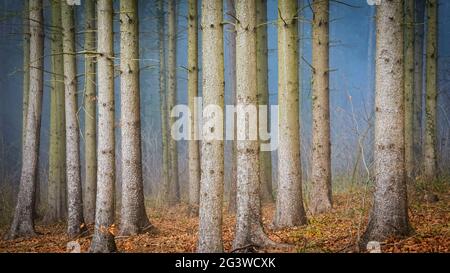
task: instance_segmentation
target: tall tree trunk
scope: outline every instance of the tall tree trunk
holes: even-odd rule
[[[274,220],[274,228],[281,228],[301,225],[306,224],[306,216],[303,204],[301,176],[300,144],[299,125],[298,52],[297,2],[297,0],[280,0],[278,3],[279,14],[278,15],[278,70],[279,76],[278,80],[279,90],[278,98],[279,108],[279,138],[278,161],[278,191],[276,203],[276,210]]]
[[[30,81],[29,97],[27,115],[25,141],[22,153],[22,166],[18,197],[13,220],[8,234],[5,235],[6,239],[12,239],[24,236],[32,236],[36,235],[34,228],[33,211],[35,201],[35,197],[39,150],[42,103],[43,87],[43,58],[44,54],[43,9],[42,0],[29,0],[29,7],[30,29],[30,61],[29,65]]]
[[[189,0],[188,5],[188,106],[190,110],[189,125],[189,129],[190,139],[188,144],[189,162],[189,201],[191,212],[196,216],[198,213],[200,188],[200,165],[199,142],[197,137],[198,129],[198,125],[197,108],[195,104],[195,99],[198,95],[198,25],[197,4],[197,0]]]
[[[168,123],[167,114],[167,98],[166,94],[167,90],[166,85],[166,68],[165,55],[166,57],[165,48],[165,23],[164,0],[159,0],[158,3],[159,14],[158,23],[158,32],[159,62],[159,79],[160,111],[161,118],[162,160],[162,179],[163,179],[159,197],[162,204],[167,204],[169,197],[169,190],[170,186],[169,177],[169,168],[168,139],[168,131],[167,127]]]
[[[415,3],[415,23],[414,46],[414,85],[414,95],[413,93],[414,101],[413,133],[414,159],[414,175],[420,175],[422,160],[422,138],[423,140],[422,132],[423,124],[422,120],[423,116],[423,106],[422,108],[423,100],[423,67],[424,45],[424,26],[425,4],[425,0],[417,0]]]
[[[413,136],[414,128],[413,130],[414,112],[414,59],[414,4],[415,0],[406,0],[404,10],[405,39],[404,44],[404,74],[405,80],[404,85],[405,93],[405,169],[407,182],[414,180],[414,143]]]
[[[169,0],[168,3],[168,71],[168,90],[167,105],[169,116],[169,133],[175,121],[175,117],[172,117],[170,113],[176,102],[177,86],[177,82],[176,63],[177,65],[176,51],[177,39],[176,0]],[[179,182],[178,175],[178,156],[177,143],[173,137],[169,137],[169,149],[170,169],[169,173],[170,181],[170,187],[169,192],[171,196],[169,200],[171,204],[180,202]]]
[[[115,169],[115,144],[114,111],[115,107],[114,96],[114,71],[113,30],[113,0],[99,0],[97,3],[97,14],[98,28],[97,32],[98,42],[98,55],[97,59],[98,65],[98,134],[99,136],[98,141],[97,190],[95,224],[94,234],[90,248],[90,252],[114,252],[116,248],[114,236],[110,231],[110,227],[114,222],[114,197]]]
[[[145,210],[145,206],[143,190],[141,143],[140,107],[139,64],[139,46],[138,27],[137,0],[120,0],[120,23],[121,42],[120,40],[121,60],[120,66],[121,72],[121,113],[122,181],[122,187],[121,222],[120,231],[122,235],[131,235],[140,233],[148,229],[151,225]]]
[[[223,132],[224,83],[223,34],[223,4],[222,0],[212,0],[210,1],[202,1],[202,57],[203,101],[205,108],[211,105],[222,108],[222,113],[211,113],[207,115],[204,110],[203,117],[202,142],[200,200],[199,217],[199,238],[197,251],[201,253],[206,252],[223,252],[222,229],[222,209],[223,193],[224,171],[224,144],[223,137],[220,139],[211,139],[207,132]],[[210,121],[211,120],[223,123],[219,125]]]
[[[85,217],[86,223],[95,223],[95,205],[97,177],[96,136],[96,78],[95,55],[91,53],[87,53],[85,59],[85,95],[84,99],[85,117],[85,193],[84,197],[85,209]],[[85,47],[84,45],[85,50],[91,52],[95,51],[95,33],[96,29],[95,22],[95,8],[96,2],[93,0],[87,0],[85,3]]]
[[[257,82],[257,48],[256,35],[257,37],[256,4],[256,0],[238,0],[236,3],[236,14],[237,22],[236,29],[237,33],[236,42],[237,46],[236,50],[237,100],[237,160],[237,212],[236,233],[233,245],[234,249],[244,248],[249,245],[265,246],[271,242],[264,233],[261,221],[261,206],[260,193],[261,195],[260,164],[258,130],[258,126],[254,127],[251,120],[253,116],[256,120],[258,117],[258,87],[261,87],[260,82]],[[252,138],[252,133],[257,138]],[[252,121],[257,124],[257,120]]]
[[[74,237],[83,232],[86,228],[84,224],[83,213],[82,190],[81,181],[79,135],[79,126],[77,116],[77,84],[76,71],[75,40],[74,7],[69,5],[65,2],[61,2],[61,11],[63,39],[63,48],[65,96],[66,124],[66,151],[68,206],[68,233],[69,237]]]
[[[261,105],[269,106],[268,75],[268,61],[267,28],[267,0],[256,0],[256,26],[257,24],[256,33],[256,70],[257,76],[256,80],[257,84],[257,93],[258,104]],[[260,186],[260,190],[261,200],[264,202],[273,202],[272,189],[272,172],[271,151],[259,151]],[[267,115],[263,118],[268,121],[267,124],[270,124],[269,115],[270,111],[266,111]]]
[[[30,77],[30,36],[31,36],[30,32],[29,9],[29,0],[24,0],[23,17],[23,76],[23,89],[22,93],[23,99],[22,108],[23,106],[22,113],[22,151],[25,144],[26,130],[27,114],[29,97]]]
[[[403,1],[384,1],[377,8],[376,24],[377,28],[376,36],[376,83],[375,106],[375,186],[374,201],[367,228],[360,241],[362,248],[370,240],[382,241],[392,236],[404,236],[410,232],[407,207],[407,197],[404,162],[404,75],[403,70],[404,66],[403,47]]]
[[[228,37],[229,44],[228,48],[229,52],[229,56],[230,78],[229,83],[231,91],[232,101],[233,105],[236,105],[236,31],[234,25],[229,24],[229,28]],[[236,204],[237,184],[237,174],[236,151],[236,129],[233,133],[234,137],[231,143],[232,147],[231,162],[231,177],[229,193],[228,198],[228,209],[227,207],[229,213],[235,213],[237,208]],[[234,0],[227,0],[226,4],[227,8],[228,20],[231,22],[236,23],[236,13]],[[236,124],[236,116],[237,115],[233,114],[233,123]]]
[[[425,179],[430,181],[435,179],[437,176],[437,165],[436,142],[436,128],[437,86],[437,6],[437,0],[427,0],[427,35],[426,58],[426,70],[425,119],[424,154],[424,158],[423,162],[424,166],[424,175]]]
[[[332,205],[331,165],[330,115],[329,98],[329,1],[313,0],[313,7],[312,46],[312,78],[313,76],[312,85],[313,90],[312,101],[312,118],[313,122],[312,127],[312,166],[311,179],[312,185],[310,210],[315,214],[323,213],[331,209]]]
[[[51,60],[52,70],[51,93],[50,116],[50,132],[49,155],[49,171],[47,197],[47,207],[44,222],[50,223],[63,219],[63,214],[61,211],[61,187],[65,183],[64,160],[65,156],[62,144],[65,140],[61,120],[64,119],[64,113],[62,113],[60,107],[64,110],[64,106],[60,102],[64,94],[63,60],[62,49],[61,16],[61,5],[60,1],[50,1],[51,7],[52,26],[51,33],[51,49],[52,55]]]

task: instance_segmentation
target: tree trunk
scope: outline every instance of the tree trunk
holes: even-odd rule
[[[257,95],[258,103],[260,106],[264,105],[269,107],[268,75],[268,61],[267,28],[267,0],[256,0],[256,26],[257,24],[256,33],[256,70],[257,76],[256,80],[257,84]],[[260,190],[261,200],[264,202],[273,202],[274,200],[272,194],[272,172],[271,151],[259,151],[260,186]],[[267,124],[270,124],[269,114],[271,110],[267,110],[267,115],[263,118],[268,121]]]
[[[198,129],[198,125],[197,108],[195,104],[195,99],[198,95],[198,25],[197,4],[197,0],[189,0],[188,13],[188,106],[190,110],[189,124],[190,128],[189,129],[190,139],[188,144],[189,162],[189,202],[191,213],[198,216],[198,214],[200,187],[200,165],[199,142],[197,137]]]
[[[437,178],[437,166],[436,143],[436,124],[437,88],[437,6],[437,0],[427,0],[427,35],[426,58],[426,70],[425,119],[424,153],[424,176],[426,180],[431,181]]]
[[[298,44],[297,9],[297,0],[279,0],[278,5],[279,12],[278,23],[278,71],[279,75],[278,79],[279,91],[278,97],[279,109],[279,138],[278,161],[278,191],[276,203],[276,210],[274,220],[274,228],[281,228],[301,225],[306,224],[306,215],[303,205],[301,175],[300,144],[299,125],[298,54]]]
[[[414,177],[414,150],[413,131],[414,111],[413,113],[414,105],[414,0],[406,0],[405,3],[404,23],[405,27],[404,46],[404,74],[405,80],[404,84],[405,92],[404,90],[405,98],[405,168],[407,181],[413,181]]]
[[[64,78],[65,90],[66,130],[66,153],[68,201],[68,236],[72,238],[82,233],[86,228],[84,224],[81,179],[79,136],[79,127],[77,115],[78,108],[77,103],[77,87],[76,68],[75,45],[75,41],[74,6],[69,6],[66,2],[61,2],[63,41]]]
[[[232,101],[233,105],[236,105],[236,31],[234,25],[230,24],[228,33],[229,37],[229,44],[228,48],[229,52],[229,56],[230,78],[229,83],[231,91]],[[231,141],[232,148],[231,161],[231,177],[229,193],[228,198],[228,213],[235,213],[237,208],[236,204],[237,184],[237,175],[236,152],[236,129],[233,133],[235,139]],[[234,0],[227,0],[227,8],[228,20],[231,22],[236,23],[236,16],[235,5]],[[234,124],[236,124],[236,116],[237,115],[233,114]]]
[[[310,210],[315,214],[319,214],[330,210],[332,206],[331,164],[330,123],[329,94],[329,1],[313,0],[313,7],[312,46],[312,78],[313,76],[312,85],[313,90],[312,101],[312,117],[313,121],[312,128],[312,166],[311,179],[312,185]]]
[[[88,224],[95,222],[96,183],[97,177],[96,136],[96,79],[95,56],[94,54],[87,54],[85,57],[85,95],[84,99],[85,117],[85,193],[84,197],[85,209],[85,219]],[[85,43],[84,50],[91,52],[95,51],[95,32],[96,28],[95,23],[95,8],[96,2],[93,0],[88,0],[84,3],[86,7],[85,12]]]
[[[423,126],[422,121],[423,116],[422,112],[423,108],[422,106],[423,102],[423,66],[424,44],[424,26],[425,4],[425,0],[417,0],[415,3],[415,23],[414,46],[414,67],[414,95],[413,93],[414,101],[413,133],[414,159],[415,157],[414,166],[414,175],[420,175],[422,162],[422,130]]]
[[[133,235],[143,232],[151,226],[145,208],[143,189],[141,145],[140,104],[139,79],[139,56],[137,0],[120,0],[120,23],[121,42],[120,40],[121,60],[120,66],[121,72],[121,113],[122,181],[121,225],[120,229],[121,235]]]
[[[374,201],[367,228],[361,239],[360,246],[365,248],[367,241],[383,241],[389,237],[406,235],[411,231],[408,219],[407,201],[404,161],[404,87],[403,26],[403,1],[384,1],[377,8],[376,24],[377,28],[376,47],[376,83],[375,106],[375,148],[374,152],[375,164],[375,186]]]
[[[41,118],[43,87],[43,59],[44,53],[43,10],[42,0],[29,0],[29,7],[30,29],[30,61],[29,66],[30,80],[30,84],[26,126],[25,142],[23,147],[22,156],[22,166],[18,197],[13,220],[9,232],[5,237],[8,239],[13,239],[24,236],[24,237],[36,235],[34,228],[33,211],[35,200],[40,135]]]
[[[99,0],[97,3],[97,14],[98,28],[97,32],[98,42],[98,55],[97,59],[98,65],[98,133],[99,136],[98,141],[97,190],[95,224],[94,236],[90,248],[90,252],[112,252],[116,251],[114,236],[110,231],[110,227],[114,222],[114,197],[115,169],[115,139],[114,116],[115,103],[114,102],[114,66],[113,35],[113,0]]]
[[[167,205],[169,198],[169,190],[170,186],[169,177],[169,169],[168,140],[168,131],[167,127],[168,123],[167,114],[167,98],[166,94],[167,90],[166,85],[166,78],[165,45],[165,25],[164,0],[159,0],[158,3],[159,14],[158,23],[158,34],[159,38],[158,42],[159,52],[159,79],[160,111],[161,117],[162,159],[162,179],[163,179],[159,197],[162,205]]]
[[[23,89],[22,93],[23,97],[22,112],[22,146],[21,148],[23,151],[25,143],[26,131],[27,114],[29,97],[30,79],[30,36],[31,36],[30,32],[29,9],[29,0],[24,0],[23,19]]]
[[[232,248],[237,249],[250,245],[263,246],[267,245],[270,241],[263,231],[261,220],[261,202],[260,198],[261,190],[259,148],[258,127],[253,128],[251,123],[252,113],[257,120],[258,112],[258,87],[261,87],[261,83],[257,81],[257,46],[256,38],[257,34],[256,9],[256,0],[238,0],[236,3],[236,14],[237,22],[236,29],[237,33],[236,42],[237,46],[236,50],[237,100],[237,154],[237,212],[236,233]],[[255,133],[256,139],[250,136]],[[251,132],[255,128],[256,132]]]
[[[64,110],[64,106],[60,102],[62,97],[64,97],[63,57],[62,52],[62,34],[60,29],[61,23],[61,6],[60,1],[50,1],[51,7],[52,24],[51,35],[51,50],[52,54],[51,61],[52,68],[51,93],[50,116],[50,132],[49,155],[49,171],[47,197],[47,207],[44,222],[50,223],[63,219],[63,214],[61,211],[61,187],[65,183],[64,160],[65,156],[62,144],[65,140],[61,120],[64,119],[64,113],[62,113],[60,107]]]
[[[201,253],[208,252],[223,252],[222,229],[222,211],[224,171],[224,143],[223,139],[213,139],[209,138],[208,132],[223,132],[224,83],[223,37],[223,4],[222,0],[202,1],[202,58],[203,100],[204,106],[202,135],[203,133],[201,160],[201,174],[200,197],[199,220],[199,238],[197,251]],[[211,105],[222,108],[222,113],[214,113],[220,117],[217,117],[213,114],[205,115],[205,108]],[[211,124],[210,119],[220,121],[222,125]],[[206,122],[211,125],[207,127]]]
[[[177,40],[176,0],[169,0],[168,3],[168,75],[168,90],[167,105],[169,116],[169,133],[175,121],[175,117],[172,117],[170,113],[176,102],[177,86],[177,82],[176,63],[177,65],[176,50]],[[170,172],[169,170],[170,185],[169,192],[171,204],[178,203],[180,200],[178,172],[178,156],[177,143],[173,137],[169,137],[168,148],[169,146]]]

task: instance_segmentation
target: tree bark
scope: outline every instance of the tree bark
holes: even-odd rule
[[[169,133],[175,121],[175,117],[172,117],[170,113],[176,103],[177,85],[177,75],[176,71],[177,59],[176,54],[177,37],[176,0],[169,0],[168,3],[168,71],[168,90],[167,105],[169,116]],[[169,170],[170,185],[169,192],[171,205],[180,201],[178,170],[178,154],[177,143],[173,137],[169,137],[169,146],[170,172]]]
[[[232,101],[233,105],[236,105],[236,31],[234,25],[230,24],[228,33],[229,37],[229,44],[228,48],[229,52],[229,56],[230,78],[229,83],[231,91]],[[232,148],[231,161],[231,177],[229,193],[228,198],[228,209],[227,207],[229,213],[235,213],[237,208],[236,202],[237,186],[237,174],[236,151],[236,129],[233,133],[235,139],[231,141]],[[227,0],[226,4],[227,8],[228,20],[235,24],[236,13],[234,0]],[[233,114],[233,123],[236,124],[236,116],[237,115]]]
[[[223,139],[206,139],[207,132],[223,132],[223,116],[223,112],[217,114],[222,114],[220,118],[222,128],[217,128],[216,123],[210,126],[206,126],[206,122],[213,118],[217,120],[212,114],[206,116],[204,110],[203,117],[203,126],[208,128],[203,128],[202,132],[203,136],[202,144],[200,197],[199,220],[199,238],[197,251],[201,253],[208,252],[223,252],[222,229],[222,214],[224,163],[224,143]],[[203,101],[205,108],[212,104],[223,109],[224,105],[224,75],[223,44],[223,4],[222,0],[202,1],[202,20],[201,24],[202,32],[202,57]]]
[[[256,0],[256,26],[257,24],[256,33],[256,53],[257,93],[258,91],[257,97],[259,106],[265,105],[269,107],[268,73],[268,63],[267,18],[267,0]],[[261,201],[270,203],[274,201],[272,193],[272,170],[271,151],[259,151],[260,186],[260,191]],[[268,109],[267,114],[263,119],[267,120],[267,124],[270,124],[270,115],[269,117],[270,110]]]
[[[405,25],[404,58],[404,74],[405,80],[404,84],[405,94],[405,163],[406,177],[407,181],[413,181],[414,177],[414,143],[413,136],[414,106],[414,47],[414,0],[405,0],[404,25]]]
[[[31,35],[30,32],[29,9],[29,0],[24,0],[23,17],[23,85],[22,96],[23,94],[22,113],[22,151],[25,144],[26,130],[27,114],[29,97],[30,77],[30,39]]]
[[[85,193],[84,197],[85,211],[85,219],[88,224],[95,222],[95,211],[97,175],[96,138],[96,79],[95,54],[87,54],[85,57],[85,95],[84,99],[85,117]],[[95,33],[96,29],[95,22],[95,8],[96,2],[93,0],[87,0],[85,3],[85,44],[84,49],[91,52],[95,51]]]
[[[79,137],[79,126],[77,116],[77,112],[78,108],[77,104],[77,83],[76,72],[75,41],[74,7],[69,5],[65,2],[61,2],[61,11],[63,39],[63,50],[65,95],[66,125],[66,151],[68,206],[68,235],[71,239],[82,233],[86,228],[84,223],[81,178]]]
[[[388,238],[408,235],[411,230],[408,219],[406,182],[405,178],[404,147],[404,74],[403,70],[404,66],[403,47],[404,36],[403,25],[403,1],[384,1],[377,8],[376,24],[377,28],[376,36],[376,83],[375,106],[375,149],[374,153],[375,165],[375,184],[374,201],[367,228],[360,241],[360,246],[365,248],[368,241],[383,241]]]
[[[413,138],[414,174],[416,176],[420,175],[421,171],[422,158],[422,130],[423,126],[422,121],[423,113],[422,115],[423,91],[423,64],[424,46],[425,14],[425,0],[415,0],[414,19],[414,91],[413,98],[414,96],[413,122]]]
[[[425,4],[425,0],[417,0],[415,3],[415,23],[414,46],[414,95],[413,93],[414,101],[413,133],[414,159],[415,157],[414,166],[414,172],[415,176],[420,175],[423,155],[422,152],[423,126],[422,121],[423,116],[422,112],[423,108],[422,106],[423,102],[423,67],[424,45],[424,26]]]
[[[61,189],[65,183],[65,149],[62,143],[65,143],[64,124],[62,121],[64,118],[64,101],[61,104],[61,96],[64,100],[64,82],[63,72],[64,68],[63,63],[62,35],[60,27],[61,25],[61,6],[60,1],[50,1],[51,7],[52,24],[51,41],[51,50],[52,54],[51,61],[52,70],[51,91],[50,116],[50,132],[49,155],[49,171],[47,197],[47,207],[44,222],[51,223],[62,219],[64,214],[61,210]]]
[[[122,168],[122,189],[121,222],[120,231],[121,235],[132,235],[140,233],[151,227],[145,208],[143,189],[142,167],[141,144],[140,103],[139,80],[139,50],[137,0],[120,0],[120,26],[121,40],[120,44],[121,56],[120,68],[121,70],[121,126]]]
[[[26,237],[36,235],[34,227],[33,212],[35,201],[35,197],[37,173],[40,135],[41,118],[43,87],[43,58],[44,54],[43,9],[42,0],[29,0],[30,48],[30,61],[29,66],[30,80],[26,127],[25,141],[22,153],[22,166],[18,197],[13,220],[8,234],[5,235],[6,239],[14,239],[20,237]]]
[[[275,228],[280,228],[296,226],[306,224],[306,215],[303,205],[301,175],[300,144],[299,125],[299,103],[298,60],[298,35],[297,18],[297,0],[280,0],[278,3],[278,71],[279,75],[278,79],[279,91],[278,97],[279,109],[279,138],[278,161],[278,190],[276,204],[276,210],[273,224]]]
[[[312,213],[317,214],[323,213],[331,209],[332,205],[331,165],[330,122],[329,91],[329,1],[313,0],[313,7],[312,46],[312,78],[313,76],[312,85],[313,90],[312,101],[312,165],[311,180],[312,184],[311,195],[310,209]]]
[[[170,186],[169,177],[169,168],[168,139],[168,131],[167,127],[168,123],[167,114],[167,98],[166,94],[167,90],[166,85],[166,68],[165,55],[166,57],[165,48],[165,23],[164,0],[159,0],[158,3],[159,14],[158,23],[158,29],[159,65],[159,84],[160,106],[161,124],[162,166],[162,179],[163,179],[159,197],[162,205],[167,205],[169,198],[169,190]]]
[[[197,0],[189,0],[188,3],[188,106],[190,111],[189,124],[189,129],[190,139],[188,143],[189,163],[189,202],[191,214],[198,215],[200,187],[200,165],[199,142],[197,139],[198,125],[197,108],[195,104],[195,99],[198,95],[198,25],[197,4]]]
[[[110,227],[114,222],[114,197],[115,169],[115,138],[114,117],[115,113],[114,90],[114,65],[113,34],[113,0],[99,0],[97,3],[97,12],[98,28],[97,32],[98,42],[97,48],[98,55],[97,59],[98,65],[98,143],[97,187],[95,225],[94,234],[90,248],[90,252],[112,252],[116,251],[114,236],[110,231]]]
[[[437,178],[437,165],[436,142],[436,132],[437,118],[436,114],[437,100],[437,39],[437,0],[427,0],[427,35],[426,58],[426,73],[425,116],[424,156],[423,165],[424,163],[424,178],[429,181],[431,181]]]
[[[260,82],[257,82],[257,34],[256,7],[257,5],[255,0],[238,0],[236,3],[236,14],[237,22],[236,29],[237,33],[236,42],[237,46],[236,50],[237,100],[237,136],[237,210],[236,233],[233,245],[233,249],[239,249],[249,245],[265,246],[271,242],[264,233],[261,221],[261,201],[260,197],[261,191],[260,187],[263,182],[260,179],[260,163],[258,131],[258,127],[253,128],[250,120],[252,116],[247,116],[247,110],[254,109],[253,113],[257,119],[258,109],[258,87],[261,87]],[[256,138],[252,139],[249,135],[256,133]],[[257,132],[251,132],[252,128]]]

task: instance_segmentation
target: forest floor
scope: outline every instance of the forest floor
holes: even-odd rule
[[[364,231],[370,206],[371,195],[369,191],[357,190],[336,194],[334,198],[334,208],[330,212],[317,216],[312,216],[308,211],[308,225],[300,227],[275,231],[269,228],[274,211],[274,204],[264,204],[263,209],[263,222],[269,237],[276,242],[290,243],[294,247],[287,249],[258,249],[262,252],[358,252],[356,245],[358,238]],[[401,239],[391,239],[381,243],[383,252],[450,252],[450,187],[446,186],[434,191],[440,201],[430,202],[424,200],[424,191],[415,190],[409,197],[409,218],[415,232],[411,236]],[[116,242],[119,252],[195,252],[197,238],[198,218],[188,216],[186,205],[180,205],[167,209],[149,209],[148,213],[152,223],[159,231],[130,237],[116,237]],[[68,241],[64,224],[44,225],[37,224],[36,229],[41,235],[37,237],[7,241],[0,239],[0,252],[66,252],[66,245]],[[225,251],[232,252],[232,241],[234,236],[235,216],[225,212],[223,226],[223,236]],[[89,235],[76,240],[80,243],[82,253],[87,251],[92,237]],[[4,234],[7,230],[3,227],[0,234]],[[88,226],[91,233],[94,226]],[[113,234],[118,231],[114,227]]]

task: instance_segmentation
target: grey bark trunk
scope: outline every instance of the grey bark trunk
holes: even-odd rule
[[[139,50],[137,0],[120,0],[120,30],[121,36],[120,46],[121,54],[120,58],[121,80],[121,130],[122,172],[122,194],[120,235],[132,235],[140,233],[148,229],[151,225],[145,210],[145,206],[143,190],[141,142],[140,106],[139,73]]]
[[[159,15],[158,22],[158,26],[159,34],[158,32],[159,62],[159,85],[161,124],[162,166],[162,184],[159,195],[160,205],[167,205],[169,198],[169,189],[170,185],[169,176],[169,168],[168,139],[168,131],[167,127],[168,123],[167,114],[167,99],[166,92],[167,94],[166,82],[165,41],[165,23],[164,0],[159,0],[158,3]]]
[[[116,251],[114,236],[110,231],[110,227],[114,222],[114,197],[115,169],[115,138],[114,117],[115,113],[114,90],[114,66],[113,35],[113,0],[99,0],[97,3],[97,16],[98,28],[97,32],[98,42],[97,49],[98,55],[97,59],[98,71],[98,149],[97,156],[98,160],[97,171],[97,187],[95,225],[94,234],[90,248],[90,252],[112,252]]]
[[[176,4],[177,6],[176,0],[169,0],[168,3],[168,83],[168,90],[167,105],[169,116],[169,133],[175,121],[175,117],[171,117],[170,113],[176,103],[177,85],[177,75],[176,70],[177,60],[176,55],[177,35]],[[169,145],[170,171],[169,170],[170,184],[169,192],[170,198],[170,203],[173,204],[180,202],[179,182],[178,173],[178,152],[176,140],[169,136]]]
[[[278,190],[276,204],[276,210],[273,224],[275,228],[280,228],[296,226],[306,224],[306,216],[303,204],[301,174],[300,147],[299,122],[299,98],[298,65],[298,44],[297,9],[297,0],[280,0],[278,3],[279,14],[278,21],[278,70],[279,76],[278,80],[279,92],[278,96],[279,110],[279,138],[278,161]]]
[[[255,112],[252,114],[257,114],[258,108],[258,86],[260,84],[257,80],[257,47],[256,38],[257,34],[256,9],[256,0],[238,0],[236,3],[236,14],[237,22],[236,29],[237,33],[236,42],[237,46],[236,50],[237,100],[237,133],[238,137],[237,144],[237,210],[236,233],[233,245],[233,249],[240,249],[245,252],[248,249],[242,249],[249,245],[263,246],[268,245],[270,241],[264,233],[261,222],[261,208],[260,189],[261,185],[260,174],[259,138],[251,139],[250,135],[254,133],[258,134],[256,125],[256,132],[251,132],[252,128],[250,117],[245,110],[253,108]]]
[[[256,23],[257,27],[256,32],[256,57],[257,89],[258,95],[257,93],[258,104],[261,105],[269,106],[268,74],[268,62],[267,17],[267,0],[256,0]],[[266,202],[272,202],[274,201],[272,193],[272,170],[271,151],[259,151],[260,186],[260,191],[261,201]],[[266,115],[263,119],[267,120],[267,124],[270,124],[270,115],[269,117],[270,110],[268,110]]]
[[[13,220],[9,232],[5,235],[6,239],[14,239],[18,237],[26,237],[36,235],[34,227],[33,212],[35,201],[35,197],[37,173],[39,148],[42,103],[43,87],[43,64],[44,48],[43,15],[43,9],[42,0],[29,0],[30,35],[30,74],[29,99],[28,103],[25,142],[22,153],[22,165],[21,176],[18,195]]]
[[[405,163],[406,177],[407,181],[413,181],[414,177],[414,142],[413,138],[414,104],[414,31],[414,0],[405,1],[404,23],[405,27],[404,54],[404,70],[405,80],[404,84],[405,94]]]
[[[190,139],[188,144],[189,172],[189,198],[190,212],[195,215],[198,215],[200,188],[200,163],[199,142],[197,137],[198,127],[197,107],[194,103],[195,99],[198,95],[198,25],[197,4],[197,0],[189,0],[188,3],[188,106],[190,110],[189,129]]]
[[[232,101],[233,105],[236,105],[236,31],[234,25],[230,24],[228,33],[229,37],[229,44],[228,48],[229,52],[229,56],[230,78],[229,82],[231,91]],[[232,147],[231,162],[231,176],[230,187],[228,197],[228,209],[227,207],[229,213],[235,213],[236,211],[237,176],[236,149],[236,143],[234,139],[231,142]],[[226,4],[227,8],[228,20],[231,22],[236,23],[235,19],[236,15],[235,6],[234,0],[227,0]],[[234,124],[236,124],[236,116],[237,115],[233,114]],[[236,136],[236,130],[232,133]]]
[[[222,128],[218,128],[215,123],[202,130],[203,137],[202,144],[200,197],[199,220],[199,235],[197,251],[201,253],[208,252],[223,252],[222,229],[222,209],[223,193],[224,171],[224,140],[212,139],[204,139],[208,132],[223,132],[223,110],[219,118],[203,114],[203,127],[209,119],[221,120],[222,124]],[[210,105],[215,105],[223,109],[224,106],[224,75],[223,42],[223,4],[222,0],[202,1],[202,20],[201,24],[202,32],[202,63],[203,97],[204,109]]]
[[[77,84],[76,71],[75,40],[74,7],[69,5],[65,2],[61,2],[61,16],[62,20],[64,73],[66,122],[66,154],[67,176],[68,222],[68,236],[71,238],[75,237],[82,233],[86,228],[84,223],[83,214],[82,192],[81,179],[79,136],[79,127],[77,115],[78,108],[77,104]]]
[[[49,156],[49,171],[47,197],[47,207],[44,222],[51,223],[62,219],[64,215],[62,212],[61,204],[62,200],[61,191],[65,182],[65,144],[65,130],[63,121],[64,119],[64,94],[63,61],[62,48],[61,17],[61,6],[60,1],[52,0],[51,3],[52,28],[51,37],[51,49],[52,55],[51,60],[52,70],[51,93],[50,116],[50,133]]]
[[[437,45],[437,0],[427,0],[427,34],[426,57],[426,76],[425,111],[425,123],[424,148],[424,156],[423,160],[424,170],[424,176],[426,180],[431,181],[437,178],[437,164],[436,141],[436,132],[437,118],[436,114],[437,100],[437,58],[438,54]]]
[[[404,66],[403,47],[403,1],[384,1],[377,8],[376,24],[377,28],[376,37],[376,83],[375,106],[375,149],[374,153],[375,163],[375,184],[374,201],[367,228],[360,241],[360,245],[364,247],[367,242],[372,240],[381,241],[393,236],[406,236],[410,231],[407,207],[407,197],[404,162],[404,75],[403,70]]]
[[[414,58],[415,62],[414,75],[414,116],[413,126],[414,158],[414,173],[416,176],[421,174],[422,154],[422,130],[423,126],[422,121],[423,116],[422,112],[423,108],[422,106],[423,102],[423,67],[424,45],[424,26],[425,4],[425,0],[419,0],[415,2],[415,23],[414,46]]]
[[[84,96],[85,120],[85,176],[85,192],[84,196],[85,212],[85,221],[89,224],[95,222],[95,205],[97,177],[96,136],[96,79],[95,54],[89,53],[85,57],[85,92]],[[84,49],[89,52],[94,52],[95,50],[95,33],[96,29],[95,22],[95,10],[96,2],[93,0],[87,0],[85,3],[85,44]]]
[[[23,98],[22,107],[22,150],[23,150],[25,143],[26,130],[27,114],[29,97],[30,77],[30,38],[31,34],[30,33],[29,10],[29,0],[24,0],[23,17],[23,84],[22,89],[23,87],[22,94]]]
[[[313,0],[313,10],[314,14],[313,18],[312,35],[312,63],[313,69],[312,73],[313,77],[312,84],[313,93],[312,98],[312,162],[311,180],[312,184],[311,195],[310,209],[312,213],[317,214],[325,212],[331,209],[332,205],[331,165],[330,115],[329,100],[329,1]]]

